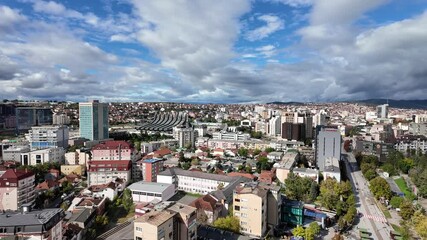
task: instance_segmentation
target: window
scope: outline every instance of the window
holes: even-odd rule
[[[135,240],[144,240],[140,237],[135,237]]]
[[[236,206],[233,208],[237,211],[240,211],[240,206]]]
[[[240,202],[240,199],[236,198],[235,197],[235,202]]]

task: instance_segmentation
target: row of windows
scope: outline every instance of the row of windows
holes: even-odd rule
[[[162,195],[160,194],[147,192],[133,191],[132,194],[139,195],[149,196],[162,197]]]

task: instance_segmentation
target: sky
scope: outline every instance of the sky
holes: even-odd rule
[[[103,101],[155,101],[209,103],[262,103],[276,101],[292,101],[317,102],[366,99],[373,98],[406,99],[427,99],[427,0],[198,0],[64,0],[60,1],[32,0],[0,0],[0,99],[21,99],[85,101],[89,99],[99,99]]]

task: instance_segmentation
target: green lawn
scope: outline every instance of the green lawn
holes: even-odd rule
[[[392,218],[391,214],[390,213],[387,209],[383,204],[380,203],[376,205],[379,205],[386,218]]]
[[[394,180],[395,182],[398,186],[400,190],[404,193],[405,197],[409,199],[410,200],[414,200],[415,198],[415,196],[413,192],[408,188],[404,179],[402,178],[398,178]]]

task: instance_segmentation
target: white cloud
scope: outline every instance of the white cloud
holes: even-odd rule
[[[26,17],[22,15],[21,15],[19,11],[15,9],[13,9],[7,6],[1,6],[0,4],[0,33],[4,33],[13,30],[13,26],[15,26],[26,21]]]
[[[305,7],[309,6],[313,4],[313,0],[268,0],[268,1],[281,3],[284,4],[294,7]]]
[[[250,31],[246,33],[246,37],[249,41],[253,41],[260,40],[267,37],[273,33],[280,30],[284,28],[284,21],[278,17],[274,15],[262,15],[256,18],[258,19],[258,20],[266,23],[266,25],[255,29]]]
[[[259,47],[254,50],[258,51],[261,54],[265,56],[266,57],[270,57],[276,54],[276,47],[272,45],[264,45],[266,46]]]

